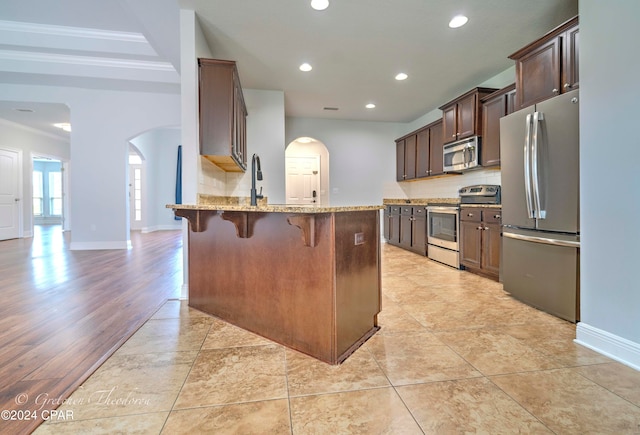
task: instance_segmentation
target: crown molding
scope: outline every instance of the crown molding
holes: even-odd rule
[[[0,30],[5,31],[42,34],[50,36],[60,36],[110,40],[140,43],[148,43],[147,39],[141,33],[114,31],[103,30],[84,28],[31,23],[0,20]]]
[[[41,62],[87,66],[91,66],[115,68],[134,69],[148,70],[166,72],[175,72],[175,69],[171,63],[165,62],[134,60],[71,55],[7,50],[0,50],[0,59],[4,60],[19,61]]]
[[[107,53],[117,56],[135,56],[158,57],[157,53],[143,34],[139,33],[113,31],[63,26],[26,23],[0,20],[0,41],[7,46],[20,47],[30,47],[24,50],[49,51],[55,52],[61,50],[68,51],[72,50],[81,53]]]

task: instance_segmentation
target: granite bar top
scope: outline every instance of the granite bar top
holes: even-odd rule
[[[260,204],[256,206],[252,206],[247,204],[169,204],[165,207],[177,210],[202,210],[225,211],[238,211],[259,212],[315,214],[322,213],[345,212],[360,211],[379,210],[385,207],[380,205],[360,206],[331,206],[308,204],[309,205],[287,204]]]
[[[458,205],[460,201],[459,198],[416,198],[412,199],[384,198],[382,203],[385,205],[436,205],[449,204],[454,205]]]
[[[501,209],[503,205],[499,204],[460,204],[461,209],[462,208],[488,208]]]

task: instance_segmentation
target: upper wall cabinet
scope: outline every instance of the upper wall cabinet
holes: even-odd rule
[[[443,174],[443,157],[442,128],[442,120],[438,120],[396,140],[396,167],[397,181],[405,181],[437,175]]]
[[[483,133],[480,157],[480,164],[484,167],[499,166],[501,161],[500,158],[500,118],[513,112],[515,108],[515,83],[489,95],[482,99],[483,111],[483,117],[482,121],[483,127]]]
[[[578,87],[579,83],[578,58],[579,46],[579,20],[576,16],[527,46],[508,56],[516,62],[516,109],[518,110]]]
[[[439,108],[443,111],[443,143],[447,143],[477,135],[482,135],[482,107],[479,100],[497,90],[493,88],[479,88],[473,89]]]
[[[199,117],[200,139],[200,154],[227,172],[244,172],[247,166],[246,145],[246,120],[247,112],[235,62],[233,61],[199,58]]]

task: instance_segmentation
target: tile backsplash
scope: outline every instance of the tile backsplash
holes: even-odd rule
[[[428,178],[423,180],[407,182],[400,182],[393,186],[386,187],[384,197],[392,198],[400,196],[408,199],[417,198],[457,198],[459,188],[466,186],[478,184],[501,184],[501,172],[497,169],[480,169],[464,173],[461,175],[449,175],[440,177]]]

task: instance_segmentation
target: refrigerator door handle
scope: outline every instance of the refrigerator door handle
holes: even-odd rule
[[[536,218],[535,217],[532,198],[531,173],[531,155],[530,151],[531,147],[531,131],[532,115],[528,114],[526,117],[526,128],[524,148],[524,168],[525,200],[527,208],[527,214],[530,219]]]
[[[532,173],[531,180],[533,188],[534,209],[535,217],[539,219],[545,219],[547,211],[542,208],[540,181],[539,176],[539,164],[538,157],[540,153],[541,142],[539,142],[539,123],[544,120],[544,116],[542,112],[535,111],[533,115],[533,136],[531,152],[532,159],[531,163]]]
[[[536,243],[558,246],[565,247],[580,248],[580,241],[572,241],[556,239],[543,237],[529,236],[525,235],[506,232],[503,232],[503,237],[519,240]]]

